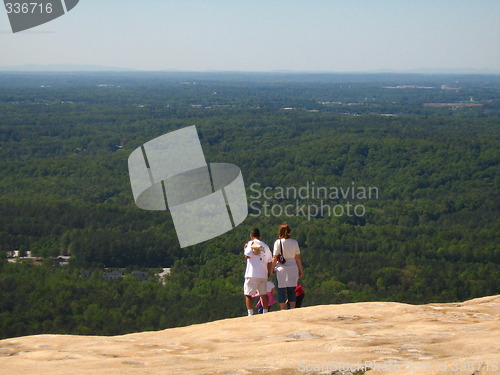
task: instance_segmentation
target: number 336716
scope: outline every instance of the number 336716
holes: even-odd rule
[[[44,13],[52,13],[52,3],[49,2],[44,4],[42,3],[37,3],[33,2],[29,3],[21,3],[15,2],[17,3],[4,3],[8,14],[14,13],[15,14],[32,14],[37,13],[39,14]]]

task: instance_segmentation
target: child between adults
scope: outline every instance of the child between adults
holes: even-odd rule
[[[277,302],[276,301],[273,295],[274,294],[276,293],[275,285],[272,281],[268,281],[267,283],[267,287],[268,307],[268,311],[270,311],[272,305]],[[258,313],[261,314],[263,313],[263,302],[261,297],[255,306],[257,309],[258,307]],[[251,297],[256,297],[259,295],[257,294],[256,294]]]

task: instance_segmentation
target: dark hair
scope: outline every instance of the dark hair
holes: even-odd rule
[[[250,231],[250,235],[258,239],[260,239],[260,232],[258,228],[254,228]]]
[[[283,238],[287,239],[291,237],[291,231],[290,227],[286,224],[282,224],[279,228],[278,233],[279,238]]]

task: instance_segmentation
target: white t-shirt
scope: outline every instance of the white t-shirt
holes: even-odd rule
[[[268,245],[263,242],[259,240],[250,240],[246,245],[244,251],[244,255],[250,257],[247,261],[246,271],[245,274],[245,278],[251,277],[254,278],[268,278],[268,268],[267,264],[272,262],[272,255]],[[251,245],[253,242],[258,243],[264,248],[259,255],[255,255],[252,250]]]
[[[280,254],[281,253],[281,249],[280,242],[281,241],[283,251],[283,255],[285,259],[294,259],[296,254],[300,254],[300,251],[298,243],[295,239],[288,238],[290,239],[280,239],[276,240],[274,244],[273,255],[276,256]]]

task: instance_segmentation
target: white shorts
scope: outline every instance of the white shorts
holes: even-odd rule
[[[251,296],[257,293],[260,295],[266,295],[267,293],[267,278],[245,278],[244,289],[244,295],[248,295]]]

